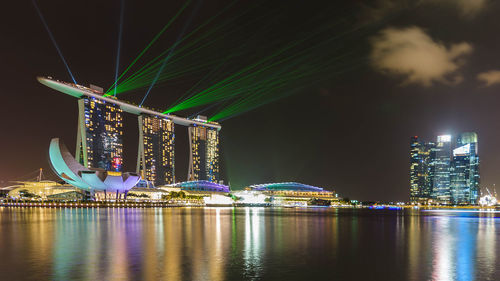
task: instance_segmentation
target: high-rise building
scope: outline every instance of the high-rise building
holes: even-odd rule
[[[188,180],[205,180],[213,182],[219,182],[219,133],[217,129],[203,126],[191,125],[188,130],[190,145],[190,156],[189,163]],[[197,119],[206,121],[206,117],[198,116]]]
[[[434,147],[434,143],[426,143],[419,140],[418,136],[411,137],[410,150],[410,201],[413,202],[425,203],[432,198],[433,176],[431,163],[432,157],[432,152]]]
[[[83,165],[88,168],[97,168],[109,171],[121,171],[123,156],[123,149],[122,138],[123,134],[122,111],[119,106],[102,100],[91,97],[83,97],[78,102],[79,108],[79,112],[76,153],[76,159]]]
[[[451,203],[456,204],[477,204],[479,195],[479,168],[478,145],[478,141],[477,134],[472,132],[460,134],[457,140],[457,147],[453,151],[453,159],[450,171],[450,182]]]
[[[411,141],[410,160],[410,201],[416,203],[422,203],[429,202],[429,198],[434,202],[445,204],[477,204],[479,195],[479,171],[478,138],[476,133],[462,133],[457,137],[455,146],[452,143],[452,136],[448,135],[444,135],[438,136],[435,144],[430,142],[428,143],[421,141],[416,137],[412,137]]]
[[[174,152],[174,142],[175,138],[174,129],[174,123],[170,120],[156,116],[140,115],[138,119],[139,129],[139,147],[137,165],[137,173],[141,175],[142,179],[152,182],[155,186],[158,186],[175,183]]]
[[[433,172],[433,183],[432,194],[433,199],[439,202],[444,203],[450,203],[450,175],[451,153],[451,135],[442,135],[437,137],[437,141],[434,148],[433,159],[431,159],[431,164]]]

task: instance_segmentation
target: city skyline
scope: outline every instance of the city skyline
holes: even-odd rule
[[[369,28],[362,31],[349,33],[352,37],[307,53],[303,60],[294,60],[275,73],[285,73],[320,53],[333,57],[345,53],[334,46],[342,45],[353,51],[363,62],[350,59],[352,69],[317,72],[304,83],[306,89],[297,89],[298,93],[277,99],[223,121],[224,130],[220,134],[221,154],[220,169],[222,176],[237,188],[253,183],[291,181],[304,182],[333,189],[346,196],[362,200],[400,201],[408,199],[408,137],[415,134],[427,138],[437,135],[474,131],[480,136],[481,156],[481,185],[490,186],[499,182],[500,154],[496,149],[500,134],[492,122],[500,117],[496,109],[499,103],[498,86],[487,72],[498,68],[496,50],[500,43],[495,37],[497,26],[489,24],[491,30],[482,27],[494,20],[500,5],[491,1],[468,14],[449,2],[438,6],[427,3],[388,6],[381,3],[361,7],[357,3],[323,4],[327,17],[312,4],[303,6],[292,3],[283,8],[277,3],[268,3],[258,9],[246,1],[213,23],[222,23],[248,11],[248,15],[235,24],[241,32],[229,33],[216,47],[200,54],[192,60],[206,62],[211,53],[229,60],[227,64],[238,70],[250,64],[231,61],[232,56],[241,60],[240,52],[250,63],[269,55],[265,49],[294,42],[314,27],[322,26],[336,34],[345,29],[335,27],[335,18],[345,18],[355,22],[369,22]],[[10,65],[2,73],[5,82],[1,86],[5,107],[20,109],[24,114],[16,114],[16,122],[2,122],[1,131],[10,133],[3,138],[0,180],[13,180],[40,168],[49,169],[45,153],[51,137],[58,136],[66,141],[71,151],[75,151],[76,135],[73,128],[77,122],[75,99],[59,95],[39,85],[35,78],[40,75],[49,75],[62,80],[71,80],[32,4],[10,2],[11,13],[3,18],[1,28],[6,37],[3,49],[5,65]],[[116,3],[99,3],[91,1],[77,7],[58,1],[51,3],[39,3],[39,7],[77,81],[85,85],[92,83],[106,88],[113,83],[116,63],[116,43],[119,19]],[[138,5],[132,2],[125,8],[120,73],[137,56],[181,6],[182,2]],[[432,60],[432,69],[442,70],[441,65],[452,65],[440,72],[430,74],[408,62],[399,74],[378,55],[384,43],[397,42],[400,38],[421,40],[412,51],[421,54],[431,50],[440,50]],[[145,104],[165,110],[205,76],[187,77],[175,83],[162,84],[152,89]],[[128,171],[136,171],[138,139],[136,117],[124,116],[124,151],[123,168]],[[145,56],[147,61],[171,45],[182,32],[187,15],[153,45]],[[199,10],[192,24],[186,28],[187,34],[226,6],[229,2],[221,2]],[[188,173],[189,159],[178,158],[174,176],[184,178]],[[183,110],[180,115],[190,116],[206,109],[206,113],[224,106],[224,102],[203,107]],[[140,103],[147,89],[120,94],[122,99]],[[189,155],[189,145],[179,143],[174,155]],[[245,49],[235,45],[239,42],[251,47],[256,56],[249,56]],[[188,132],[176,132],[176,140],[188,140]],[[4,120],[12,119],[13,112],[2,111],[0,117]],[[62,6],[72,10],[72,15],[58,12]],[[411,80],[407,70],[414,71],[417,78]],[[447,56],[455,45],[457,50],[455,56]],[[273,21],[267,16],[269,12],[280,20]],[[405,55],[408,50],[390,49]],[[222,75],[231,74],[232,69],[224,69]],[[245,25],[249,20],[256,24],[251,28]],[[324,73],[341,73],[334,77]]]
[[[496,186],[500,181],[500,128],[500,51],[499,0],[358,0],[354,1],[226,0],[123,0],[101,1],[31,0],[2,2],[0,60],[0,272],[10,280],[264,280],[279,281],[312,280],[500,280],[500,203]]]
[[[479,200],[481,190],[479,185],[480,180],[478,135],[474,132],[461,133],[456,136],[448,135],[443,135],[437,136],[436,141],[425,141],[420,139],[416,136],[411,137],[410,146],[410,202],[414,204],[433,204],[456,205],[477,205]]]

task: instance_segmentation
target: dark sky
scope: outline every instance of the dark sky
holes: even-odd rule
[[[485,0],[386,1],[296,1],[238,1],[228,12],[221,15],[214,23],[221,22],[242,11],[250,11],[233,22],[238,32],[219,37],[216,47],[203,50],[192,60],[224,57],[237,49],[237,43],[246,40],[239,50],[244,50],[231,63],[236,69],[270,52],[280,45],[293,42],[324,27],[326,31],[310,40],[314,45],[351,29],[348,35],[307,53],[308,58],[329,58],[339,53],[355,50],[340,67],[350,69],[337,74],[327,68],[317,70],[318,79],[302,80],[300,91],[223,121],[221,155],[224,178],[235,189],[249,184],[280,181],[296,181],[336,190],[340,195],[359,200],[407,200],[409,182],[409,137],[415,134],[432,141],[437,134],[476,131],[479,136],[481,186],[490,186],[499,182],[500,154],[500,134],[497,128],[500,79],[500,45],[499,3]],[[39,75],[49,75],[58,79],[70,81],[68,74],[37,14],[31,1],[9,1],[2,5],[0,20],[1,43],[0,48],[0,93],[2,97],[0,115],[0,181],[19,179],[41,167],[52,177],[47,159],[48,143],[52,137],[61,137],[73,151],[76,137],[77,103],[75,99],[42,86],[34,79]],[[85,85],[90,83],[107,87],[113,82],[120,6],[120,1],[39,1],[39,6],[78,82]],[[122,69],[130,63],[181,6],[181,1],[126,1],[125,6],[121,59]],[[195,6],[200,5],[187,29],[192,30],[233,1],[193,1],[193,7],[172,26],[144,56],[145,62],[172,44],[181,32]],[[146,104],[157,108],[166,108],[200,78],[193,74],[154,88]],[[137,136],[137,124],[134,116],[125,116],[125,170],[135,170]],[[176,175],[178,180],[186,179],[188,154],[186,129],[178,126],[176,130]],[[145,89],[121,94],[121,99],[139,102]],[[204,108],[197,108],[177,113],[186,116]]]

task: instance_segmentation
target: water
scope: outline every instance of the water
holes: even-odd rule
[[[500,214],[467,212],[462,213],[370,210],[238,208],[95,209],[68,209],[18,208],[2,207],[0,211],[0,275],[2,280],[288,280],[500,280],[499,247]]]

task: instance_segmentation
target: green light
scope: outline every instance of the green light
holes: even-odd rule
[[[174,16],[160,31],[152,40],[139,54],[125,70],[118,78],[113,84],[106,92],[105,96],[110,96],[109,92],[116,84],[116,82],[120,80],[128,71],[144,54],[158,39],[170,26],[184,10],[190,3],[193,0],[188,0]]]
[[[137,79],[138,77],[146,75],[150,72],[155,72],[161,64],[160,60],[171,50],[173,46],[171,46],[160,54],[150,61],[144,66],[129,77],[123,82],[130,82],[130,79]],[[236,19],[241,14],[230,19],[224,23],[213,29],[209,31],[203,33],[200,37],[195,40],[190,42],[185,46],[178,49],[178,51],[174,52],[172,56],[174,56],[179,53],[201,41],[203,39],[209,37],[209,36],[230,23]],[[179,44],[186,40],[198,32],[204,27],[210,23],[216,18],[222,14],[234,5],[239,0],[235,0],[224,8],[218,13],[210,18],[187,35],[183,38],[176,44]],[[124,72],[120,76],[118,80],[120,80],[126,73],[153,43],[158,39],[159,35],[164,32],[167,26],[153,39],[153,40],[140,54]],[[106,92],[106,96],[110,95],[109,92],[115,85],[114,83]],[[128,87],[127,90],[135,89],[139,87]],[[194,50],[190,53],[197,51],[203,47],[199,47]],[[207,44],[216,42],[218,40],[214,39]],[[179,12],[175,17],[179,15],[188,3]],[[180,58],[186,57],[189,53]],[[175,20],[174,17],[171,21]],[[152,78],[150,82],[148,83],[152,82]]]

